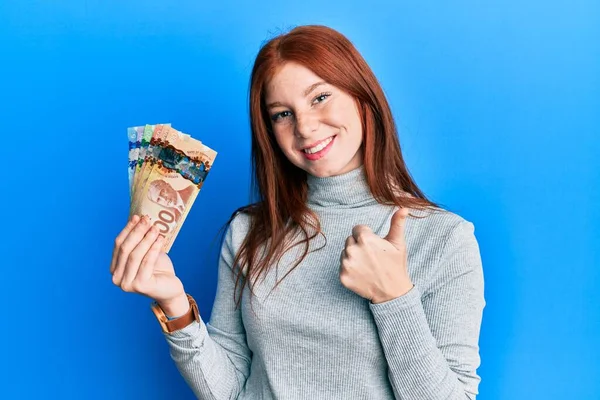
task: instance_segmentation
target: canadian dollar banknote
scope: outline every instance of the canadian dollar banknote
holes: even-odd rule
[[[145,215],[153,226],[157,227],[161,235],[165,237],[163,252],[169,252],[178,234],[214,163],[217,152],[191,136],[175,129],[169,124],[155,124],[128,128],[129,154],[130,215]]]

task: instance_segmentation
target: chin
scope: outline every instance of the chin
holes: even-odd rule
[[[351,170],[348,167],[348,165],[340,166],[331,166],[324,165],[315,167],[307,166],[303,169],[308,173],[316,177],[321,178],[334,177],[332,176],[340,175]]]
[[[321,178],[325,178],[330,177],[336,175],[330,172],[324,172],[316,171],[314,172],[310,170],[307,170],[306,172],[316,177]]]

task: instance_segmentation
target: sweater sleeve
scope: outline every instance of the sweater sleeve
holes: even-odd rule
[[[430,290],[422,294],[417,285],[405,295],[384,303],[370,304],[388,365],[388,375],[397,399],[464,399],[475,400],[480,380],[476,371],[480,364],[479,347],[478,343],[483,310],[485,306],[482,264],[478,244],[475,237],[473,223],[462,220],[450,233],[442,252]]]
[[[205,324],[202,320],[170,334],[165,334],[171,356],[181,374],[198,399],[205,400],[236,399],[243,388],[249,374],[252,354],[247,345],[246,335],[239,308],[236,310],[234,301],[235,279],[232,273],[232,266],[234,257],[231,226],[226,233],[221,250],[218,269],[217,290],[210,321]]]

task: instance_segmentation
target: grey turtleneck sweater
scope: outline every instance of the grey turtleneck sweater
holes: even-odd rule
[[[382,237],[387,234],[395,207],[381,205],[371,196],[362,167],[342,175],[326,178],[309,177],[309,207],[318,214],[328,244],[323,249],[312,252],[267,296],[275,283],[276,274],[274,269],[255,286],[255,297],[250,308],[248,288],[244,290],[241,307],[235,310],[232,265],[234,255],[248,230],[249,218],[241,213],[232,222],[224,238],[219,265],[217,292],[210,321],[192,324],[166,337],[171,355],[183,377],[199,399],[337,399],[341,400],[416,399],[475,399],[480,379],[476,371],[480,363],[478,342],[483,309],[485,304],[481,258],[472,223],[446,210],[439,210],[423,219],[408,218],[405,227],[409,274],[416,287],[403,296],[380,304],[373,304],[344,287],[339,280],[340,253],[354,225],[365,224]],[[297,246],[281,258],[277,278],[284,276],[304,247]],[[320,235],[310,244],[310,250],[321,247],[325,240]],[[411,210],[413,214],[426,215],[424,211]]]

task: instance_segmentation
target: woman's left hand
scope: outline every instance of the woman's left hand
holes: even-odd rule
[[[340,280],[345,287],[364,298],[368,299],[373,303],[380,303],[394,299],[405,294],[412,289],[413,284],[408,274],[406,246],[404,232],[405,221],[409,210],[401,207],[393,216],[391,220],[390,230],[385,238],[378,237],[368,226],[358,225],[353,228],[352,235],[348,237],[341,255]]]

